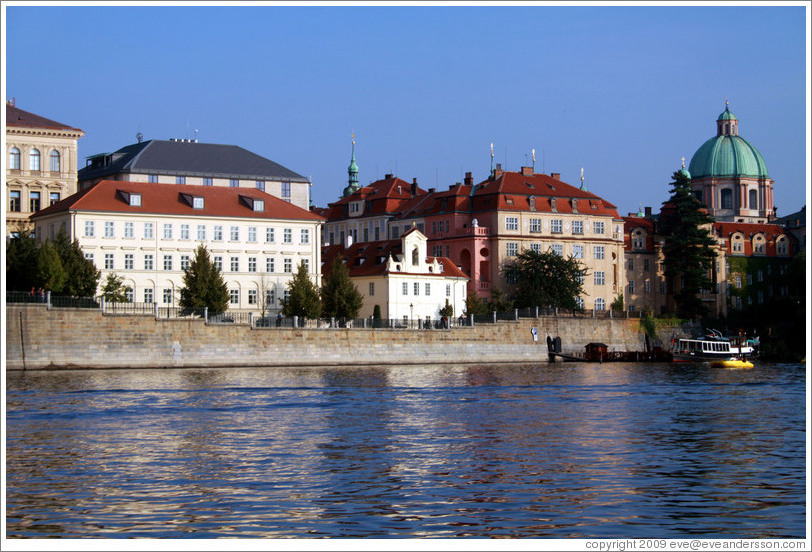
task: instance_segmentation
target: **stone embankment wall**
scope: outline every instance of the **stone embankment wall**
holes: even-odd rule
[[[259,328],[235,325],[207,325],[200,319],[156,319],[150,316],[111,315],[88,309],[48,309],[43,305],[10,304],[6,309],[6,370],[259,366],[318,366],[453,363],[548,362],[546,336],[561,337],[564,353],[582,353],[587,343],[597,341],[607,344],[610,351],[644,351],[644,338],[637,319],[552,318],[522,319],[448,330],[334,329]],[[537,328],[538,340],[534,342],[531,330]]]

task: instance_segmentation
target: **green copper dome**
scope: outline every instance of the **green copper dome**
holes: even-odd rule
[[[726,107],[725,111],[719,115],[717,121],[732,120],[737,120],[736,116]]]
[[[746,140],[737,135],[719,135],[706,141],[697,151],[692,158],[688,169],[694,179],[706,177],[736,177],[743,176],[759,178],[770,178],[763,158],[759,151]]]

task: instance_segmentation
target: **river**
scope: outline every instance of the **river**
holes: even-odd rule
[[[703,365],[628,363],[343,368],[199,369],[7,372],[6,377],[7,537],[132,538],[504,537],[525,538],[804,538],[805,529],[805,369],[802,365],[758,363],[750,370],[716,369]]]

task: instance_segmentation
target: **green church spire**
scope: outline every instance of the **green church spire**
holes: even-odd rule
[[[343,194],[345,197],[350,195],[359,189],[360,187],[358,183],[358,174],[359,170],[355,158],[354,150],[355,142],[353,132],[352,137],[352,150],[351,161],[348,170],[348,185],[344,190]]]

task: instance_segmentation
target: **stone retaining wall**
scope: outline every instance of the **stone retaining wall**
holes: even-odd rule
[[[8,370],[37,369],[75,369],[256,366],[359,365],[452,363],[548,362],[546,336],[561,337],[564,353],[582,353],[587,343],[597,341],[607,344],[610,351],[644,351],[644,338],[637,319],[556,318],[523,319],[447,330],[335,329],[256,328],[234,325],[207,325],[200,319],[156,319],[151,316],[125,315],[106,315],[91,309],[47,309],[45,305],[11,304],[6,307],[6,365]],[[532,327],[537,328],[538,340],[533,340]]]

